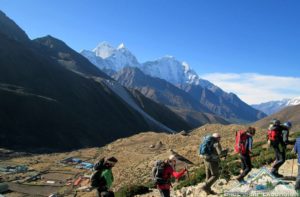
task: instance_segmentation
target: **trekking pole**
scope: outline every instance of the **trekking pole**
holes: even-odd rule
[[[291,178],[293,174],[294,163],[294,159],[293,157],[292,163],[292,167]]]
[[[185,164],[185,167],[187,174],[188,179],[190,180],[190,176],[187,166],[186,162]]]

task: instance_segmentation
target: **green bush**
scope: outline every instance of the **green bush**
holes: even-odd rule
[[[205,174],[205,170],[204,166],[202,166],[200,167],[195,170],[191,172],[190,173],[189,177],[185,178],[187,179],[182,181],[174,188],[175,190],[180,189],[183,187],[185,187],[195,185],[201,182],[203,182],[203,179],[204,181],[206,175]]]
[[[299,137],[300,135],[300,130],[299,132],[295,132],[290,134],[290,137],[295,138]]]
[[[129,186],[125,186],[120,189],[120,190],[115,193],[115,196],[118,197],[134,197],[132,196],[148,193],[150,192],[149,187],[142,185],[131,185]]]

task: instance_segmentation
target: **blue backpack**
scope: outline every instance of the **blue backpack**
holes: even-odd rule
[[[214,145],[214,140],[212,136],[210,135],[206,135],[208,136],[203,137],[202,143],[200,144],[199,149],[199,154],[202,155],[210,155],[212,153],[213,143]]]

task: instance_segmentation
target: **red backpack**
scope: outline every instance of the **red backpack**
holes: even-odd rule
[[[245,154],[247,152],[246,147],[246,140],[248,139],[248,135],[247,135],[246,131],[242,130],[236,132],[236,137],[234,149],[236,153],[240,153]]]
[[[276,130],[268,130],[268,139],[271,141],[275,141],[279,138],[280,134],[280,131]]]

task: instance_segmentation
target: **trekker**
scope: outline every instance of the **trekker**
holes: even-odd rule
[[[114,157],[107,157],[109,158],[104,158],[99,161],[94,167],[94,169],[97,171],[92,175],[91,180],[91,185],[97,189],[97,197],[114,197],[114,194],[110,189],[114,180],[114,178],[112,172],[112,167],[119,161]]]
[[[161,197],[170,197],[170,188],[172,187],[171,182],[171,178],[174,177],[177,179],[178,179],[185,174],[186,171],[187,173],[187,169],[183,169],[179,172],[177,172],[175,171],[177,159],[176,158],[174,155],[170,155],[168,159],[164,161],[158,160],[160,161],[156,161],[156,163],[152,173],[154,178],[155,184],[160,193]]]
[[[220,175],[219,170],[220,157],[226,157],[227,155],[228,150],[223,150],[222,152],[222,148],[220,142],[221,138],[220,134],[216,133],[213,134],[205,137],[201,145],[200,146],[200,154],[204,160],[205,167],[206,173],[206,180],[205,184],[202,188],[204,192],[208,195],[210,194],[217,195],[217,193],[211,189],[211,187],[218,179]]]
[[[299,192],[300,188],[300,138],[299,136],[296,140],[296,142],[294,146],[294,149],[293,149],[296,154],[297,154],[298,160],[298,174],[296,180],[295,186],[295,190],[298,190]]]
[[[275,153],[275,157],[276,159],[272,165],[271,174],[277,178],[282,177],[284,176],[278,173],[279,168],[283,165],[286,159],[286,145],[283,140],[283,136],[282,134],[283,128],[279,120],[275,119],[274,118],[271,122],[271,123],[268,130],[268,139],[270,144],[273,148]]]
[[[246,183],[244,179],[245,176],[252,170],[252,166],[250,154],[252,150],[253,142],[253,137],[255,134],[256,129],[252,127],[248,127],[248,129],[244,131],[245,130],[238,131],[236,137],[236,142],[235,151],[239,153],[240,154],[242,171],[240,175],[237,178],[238,181],[243,184]]]
[[[285,145],[290,145],[288,144],[294,145],[295,143],[295,141],[294,140],[290,141],[289,138],[289,133],[292,127],[292,123],[289,121],[288,121],[282,124],[282,131],[283,141]]]

